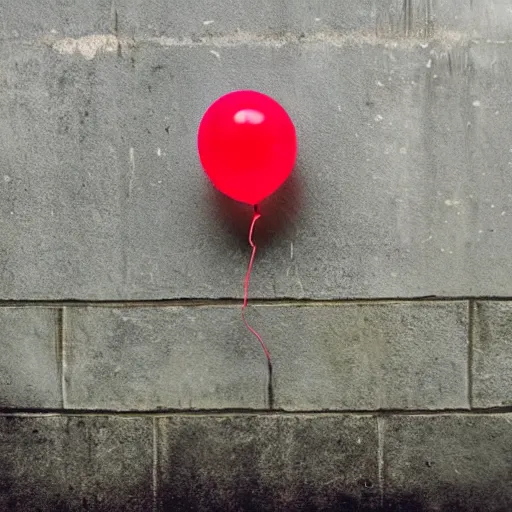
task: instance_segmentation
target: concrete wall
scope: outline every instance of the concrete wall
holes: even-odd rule
[[[512,192],[512,4],[505,0],[225,0],[221,1],[159,0],[4,0],[0,10],[0,510],[404,510],[511,510],[512,450]],[[221,94],[237,88],[254,88],[279,99],[296,123],[300,148],[297,169],[282,189],[262,204],[256,239],[260,247],[251,283],[250,322],[261,332],[272,353],[272,368],[240,319],[240,301],[249,252],[247,234],[252,211],[216,193],[200,169],[195,149],[196,127],[206,107]]]

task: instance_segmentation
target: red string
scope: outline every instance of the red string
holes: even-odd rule
[[[249,325],[245,317],[245,310],[248,304],[248,291],[250,278],[257,248],[253,240],[253,233],[256,221],[262,216],[258,211],[257,205],[254,206],[254,214],[249,232],[249,243],[252,248],[252,252],[247,271],[244,284],[244,300],[242,308],[242,318],[247,328],[258,340],[269,362],[270,362],[271,358],[270,354],[260,334]]]

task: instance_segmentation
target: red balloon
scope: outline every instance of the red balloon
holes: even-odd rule
[[[294,166],[297,152],[297,143],[294,125],[284,108],[272,98],[259,92],[246,90],[228,93],[217,100],[208,108],[201,121],[198,133],[198,149],[201,163],[206,173],[214,185],[221,191],[235,200],[255,205],[278,189],[290,174]]]

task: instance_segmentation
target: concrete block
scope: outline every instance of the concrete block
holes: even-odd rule
[[[376,33],[382,37],[390,38],[403,37],[430,39],[458,38],[463,39],[509,38],[512,33],[512,16],[507,2],[502,0],[439,0],[435,2],[428,0],[405,1],[401,0],[366,0],[362,1],[346,0],[330,0],[319,2],[309,2],[302,0],[292,0],[282,1],[264,0],[256,4],[248,0],[233,0],[218,2],[177,0],[171,4],[163,0],[126,0],[117,7],[120,34],[138,39],[161,36],[203,38],[243,33],[269,37],[280,37],[286,34],[301,37],[316,33],[372,35]]]
[[[61,364],[58,340],[58,310],[54,309],[35,307],[2,307],[0,313],[0,408],[58,408],[62,406],[61,387]]]
[[[40,510],[66,511],[71,510],[122,511],[149,511],[152,505],[152,438],[152,420],[141,418],[114,417],[46,416],[32,417],[1,416],[0,421],[0,509],[24,512]]]
[[[512,404],[512,302],[490,302],[480,301],[475,304],[474,317],[473,357],[472,366],[473,402],[474,407],[492,407]]]
[[[140,0],[124,0],[118,10],[120,34],[137,38],[165,36],[172,37],[190,37],[195,38],[240,33],[256,34],[264,36],[278,37],[288,33],[296,36],[321,31],[350,31],[359,30],[374,31],[376,14],[373,0],[364,0],[356,2],[348,0],[328,0],[320,2],[307,2],[303,0],[280,1],[266,0],[256,3],[246,0],[228,0],[221,2],[190,2],[186,0],[178,0],[171,3],[164,0],[154,0],[147,2]]]
[[[162,510],[228,511],[251,510],[271,511],[276,510],[346,511],[369,510],[378,502],[379,488],[377,457],[377,431],[375,418],[351,416],[340,417],[318,416],[264,416],[247,415],[223,417],[202,417],[198,416],[163,418],[159,420],[161,443],[159,450],[159,494]]]
[[[242,408],[265,408],[267,404],[268,373],[266,359],[257,343],[243,325],[239,308],[214,307],[210,308],[196,307],[126,308],[66,308],[65,372],[67,405],[72,408],[131,410],[150,410],[160,408],[193,409]]]
[[[54,0],[5,0],[0,3],[0,18],[2,22],[0,29],[0,40],[23,41],[33,43],[49,37],[80,37],[98,33],[103,33],[115,30],[115,9],[111,0],[89,0],[78,2]]]
[[[267,342],[273,359],[274,391],[275,407],[294,410],[345,409],[436,409],[469,407],[467,387],[468,343],[468,303],[462,302],[388,303],[267,307],[252,308],[250,320]]]
[[[477,45],[442,40],[428,45],[405,38],[391,44],[378,38],[354,39],[334,35],[326,39],[304,38],[304,42],[235,38],[213,38],[209,44],[164,39],[121,45],[109,38],[73,44],[57,40],[48,47],[13,45],[0,51],[0,164],[4,174],[0,191],[1,225],[0,279],[2,299],[135,299],[240,297],[249,254],[247,235],[252,210],[217,195],[201,172],[196,153],[196,128],[206,107],[221,94],[236,88],[256,88],[279,99],[296,122],[301,151],[295,175],[279,193],[260,206],[263,214],[255,235],[260,248],[251,284],[251,296],[311,298],[506,295],[512,287],[512,238],[503,235],[512,231],[509,123],[512,105],[508,100],[512,58],[507,45],[484,43]]]
[[[512,464],[512,431],[510,427],[512,415],[494,415],[398,416],[383,420],[383,433],[385,495],[390,510],[408,512],[412,510],[489,511],[504,511],[509,509],[512,502],[512,493],[508,481]]]

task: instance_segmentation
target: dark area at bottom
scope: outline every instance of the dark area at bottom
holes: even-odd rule
[[[351,414],[320,414],[172,415],[164,417],[113,415],[67,415],[42,414],[0,416],[0,511],[249,511],[414,511],[512,511],[511,477],[512,473],[512,414],[460,414],[375,416]]]

